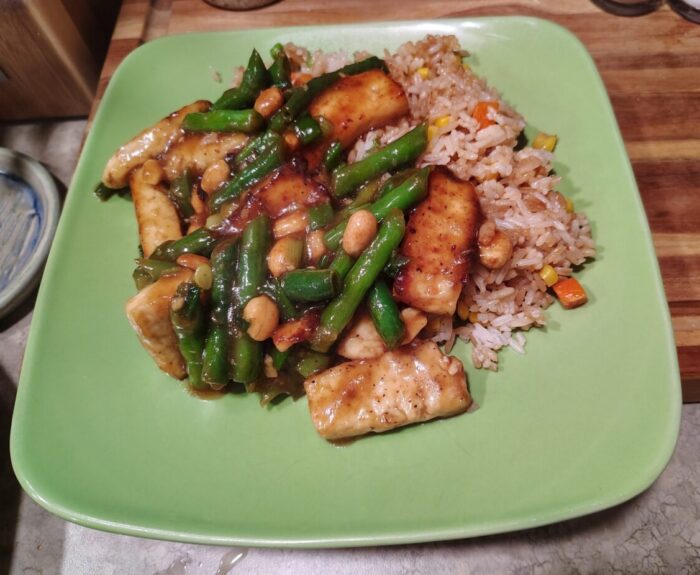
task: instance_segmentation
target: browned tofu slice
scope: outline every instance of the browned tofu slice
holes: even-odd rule
[[[381,432],[409,424],[464,413],[471,403],[466,376],[461,362],[456,358],[443,355],[434,342],[416,342],[384,354],[374,359],[347,362],[310,377],[304,384],[313,423],[320,435],[327,439],[338,439],[362,435],[371,432]]]
[[[238,132],[228,133],[191,133],[185,134],[171,145],[161,160],[168,181],[172,181],[181,175],[185,170],[189,170],[198,176],[202,175],[208,166],[230,154],[234,154],[242,148],[248,140],[248,136]]]
[[[145,257],[149,257],[158,245],[168,240],[175,240],[182,237],[179,216],[176,209],[160,185],[153,185],[145,181],[143,168],[139,167],[131,174],[130,185],[138,227],[141,246]]]
[[[102,180],[105,185],[111,188],[121,188],[126,186],[130,172],[141,165],[147,160],[155,157],[165,152],[168,148],[182,133],[180,129],[182,122],[187,114],[194,112],[202,112],[209,109],[211,103],[201,100],[188,105],[173,113],[147,129],[119,148],[108,161],[103,173]]]
[[[297,170],[292,165],[286,164],[262,185],[258,188],[256,195],[268,215],[273,218],[277,218],[283,215],[297,210],[302,207],[314,205],[328,200],[328,195],[325,189],[306,175]]]
[[[482,217],[480,206],[474,187],[470,183],[457,179],[446,168],[435,168],[430,175],[428,196],[414,211],[408,219],[406,231],[400,252],[411,259],[396,277],[393,288],[395,297],[400,301],[425,312],[444,315],[454,315],[459,296],[468,274],[473,253],[476,249],[476,236]]]
[[[381,70],[371,70],[366,72],[342,78],[313,99],[309,107],[309,113],[316,118],[323,116],[333,127],[332,133],[322,141],[308,149],[304,154],[311,169],[316,169],[321,161],[324,151],[333,140],[339,140],[343,148],[348,148],[362,135],[370,130],[380,128],[395,121],[409,112],[408,102],[402,87]]]
[[[136,332],[141,343],[155,361],[159,368],[174,377],[181,379],[186,376],[185,363],[180,353],[178,344],[170,318],[170,302],[178,286],[183,282],[190,280],[194,274],[191,270],[184,269],[176,274],[164,276],[154,283],[144,288],[126,303],[126,313],[129,321]]]

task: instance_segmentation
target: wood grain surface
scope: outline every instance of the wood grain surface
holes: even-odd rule
[[[671,312],[679,358],[684,402],[700,401],[700,26],[684,20],[665,6],[650,15],[633,18],[617,17],[603,12],[588,0],[562,0],[544,3],[539,0],[403,0],[399,3],[373,0],[283,0],[265,8],[246,12],[231,12],[213,8],[201,0],[124,0],[100,80],[98,96],[102,93],[115,69],[126,55],[143,42],[164,35],[191,32],[296,25],[387,20],[496,15],[530,15],[549,19],[569,29],[581,39],[595,60],[608,90],[633,166],[652,232]]]

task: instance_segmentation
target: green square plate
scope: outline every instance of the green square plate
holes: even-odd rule
[[[603,85],[588,53],[571,33],[544,20],[511,17],[255,30],[170,37],[144,45],[126,58],[109,85],[82,153],[43,279],[25,358],[13,422],[11,450],[15,470],[25,490],[47,509],[71,521],[120,533],[202,543],[283,546],[341,546],[403,543],[466,537],[532,527],[589,513],[623,502],[647,488],[662,471],[673,450],[679,426],[680,386],[669,316],[648,227],[628,159]],[[256,397],[229,396],[213,402],[195,400],[179,384],[158,371],[139,344],[123,313],[123,304],[135,291],[130,277],[138,239],[131,203],[117,198],[103,205],[91,193],[110,154],[134,134],[190,100],[216,97],[223,87],[214,80],[213,70],[221,71],[227,85],[234,66],[244,64],[253,46],[265,53],[274,43],[292,41],[313,48],[380,51],[429,34],[455,34],[474,55],[470,62],[527,118],[531,135],[537,128],[560,135],[556,169],[565,177],[561,188],[590,217],[600,256],[579,274],[591,297],[590,304],[569,313],[553,305],[548,329],[529,333],[526,356],[504,352],[499,373],[469,369],[471,388],[480,408],[474,413],[364,439],[342,448],[328,443],[315,434],[304,399],[262,410]],[[463,345],[456,350],[468,366],[470,350]]]

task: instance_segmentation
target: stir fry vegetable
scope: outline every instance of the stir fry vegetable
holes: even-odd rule
[[[265,405],[282,393],[298,397],[306,388],[317,430],[327,438],[352,435],[465,411],[470,402],[463,366],[428,341],[433,326],[473,317],[462,291],[475,256],[486,269],[500,269],[508,263],[513,248],[507,236],[484,218],[473,186],[442,167],[423,165],[429,141],[429,122],[408,116],[410,105],[401,85],[389,76],[384,60],[372,56],[300,83],[299,63],[278,43],[270,51],[270,65],[253,49],[239,85],[224,92],[213,104],[202,100],[181,108],[122,147],[110,160],[95,194],[102,200],[132,191],[142,251],[133,275],[138,293],[126,304],[129,318],[146,348],[161,368],[176,377],[187,377],[192,388],[236,388],[259,392]],[[552,265],[541,268],[540,280],[553,289],[566,308],[586,302],[584,290],[571,278],[560,281]],[[411,408],[393,423],[389,415],[373,414],[379,423],[353,425],[341,404],[360,410],[365,400],[394,409],[405,404]],[[379,141],[368,152],[352,150],[357,138],[406,117],[401,137]],[[471,113],[481,129],[494,123],[499,102],[482,100]],[[540,134],[536,146],[546,150],[554,149],[555,137]],[[314,413],[315,406],[339,408],[337,421],[326,421],[330,408]],[[442,130],[450,121],[447,115],[433,123]]]

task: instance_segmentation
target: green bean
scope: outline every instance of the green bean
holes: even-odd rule
[[[357,194],[353,200],[348,206],[349,209],[373,202],[376,198],[382,182],[383,174],[375,178],[360,187]]]
[[[382,223],[375,238],[370,245],[359,257],[346,277],[342,292],[324,309],[321,316],[319,326],[312,341],[312,348],[318,351],[326,352],[333,345],[342,331],[349,323],[366,294],[374,283],[391,256],[392,252],[400,243],[405,231],[405,224],[403,213],[396,208],[388,214]]]
[[[317,263],[316,267],[320,269],[325,269],[329,267],[333,259],[333,255],[327,251],[322,254]]]
[[[182,124],[182,128],[187,132],[237,132],[250,133],[258,131],[264,124],[265,120],[258,112],[253,109],[235,110],[219,109],[208,112],[196,112],[188,114],[185,118]]]
[[[247,67],[239,86],[225,91],[219,99],[212,106],[212,110],[227,109],[241,109],[252,105],[261,90],[269,86],[270,81],[270,77],[262,59],[257,50],[253,50],[249,59]]]
[[[409,178],[415,175],[419,170],[419,168],[409,168],[400,171],[393,175],[381,184],[377,195],[378,199],[382,197],[405,182]]]
[[[427,193],[427,181],[429,173],[429,168],[422,168],[408,178],[400,185],[384,195],[369,206],[357,206],[349,211],[354,212],[360,209],[367,209],[380,221],[393,209],[406,210],[424,199]],[[324,234],[324,243],[330,250],[334,250],[340,245],[348,219],[344,219]]]
[[[274,368],[278,371],[282,369],[286,362],[292,351],[292,347],[284,351],[280,351],[272,344],[270,351],[270,355],[272,360],[272,364]]]
[[[336,197],[344,197],[352,193],[362,184],[381,174],[413,161],[424,151],[427,145],[427,123],[424,122],[400,138],[366,157],[358,162],[336,168],[332,176],[332,190]]]
[[[308,215],[308,223],[310,231],[314,231],[322,228],[329,224],[333,220],[334,212],[330,203],[327,202],[315,205],[309,208]]]
[[[326,354],[306,349],[302,349],[295,354],[294,361],[294,369],[305,379],[312,375],[328,368],[332,361],[331,356]]]
[[[129,193],[130,189],[128,186],[121,188],[111,188],[100,182],[95,188],[93,194],[101,201],[106,201],[114,195],[124,195]]]
[[[328,148],[325,152],[323,158],[323,165],[327,172],[332,172],[335,168],[339,166],[342,161],[342,146],[340,142],[335,140]]]
[[[132,275],[138,291],[156,281],[162,276],[179,271],[181,268],[173,262],[144,258],[136,259],[137,265]]]
[[[168,195],[183,219],[187,219],[194,215],[194,210],[191,203],[192,187],[191,178],[189,170],[185,170],[182,174],[173,181],[170,187]]]
[[[294,304],[284,292],[279,284],[278,280],[274,278],[270,278],[261,288],[261,292],[274,300],[278,307],[282,321],[288,321],[298,317],[299,313]]]
[[[402,254],[397,250],[395,250],[386,266],[384,267],[383,273],[392,279],[396,277],[404,266],[410,261],[410,258]]]
[[[284,158],[284,148],[280,136],[276,135],[274,142],[270,142],[268,149],[255,160],[234,176],[232,180],[225,186],[212,195],[209,202],[212,213],[217,213],[224,204],[237,198],[247,189],[259,182],[270,173],[282,165]]]
[[[376,329],[386,344],[389,349],[392,349],[402,340],[405,333],[405,326],[401,318],[398,307],[392,296],[391,292],[384,280],[378,279],[369,291],[367,301],[367,306]]]
[[[280,136],[275,132],[271,131],[267,131],[263,133],[251,138],[236,156],[233,161],[233,166],[237,171],[241,171],[247,165],[268,151],[270,147],[280,142]]]
[[[193,388],[200,388],[204,386],[201,379],[202,365],[202,356],[204,348],[206,333],[206,327],[204,311],[200,299],[200,287],[190,282],[184,282],[178,286],[175,296],[172,300],[170,314],[172,325],[179,344],[179,348],[185,362],[190,384]]]
[[[419,170],[414,174],[409,177],[400,185],[386,193],[372,204],[369,209],[377,219],[382,220],[394,207],[403,211],[410,208],[425,198],[427,194],[427,182],[430,170],[427,166]]]
[[[285,90],[291,87],[291,72],[289,60],[283,47],[280,43],[276,43],[270,51],[270,54],[273,59],[273,62],[268,70],[271,78],[272,84],[283,90]]]
[[[336,252],[334,258],[329,267],[329,269],[335,270],[343,281],[351,269],[354,264],[355,260],[340,247]]]
[[[218,388],[228,383],[229,323],[229,310],[231,306],[231,297],[233,288],[238,247],[238,238],[230,238],[219,242],[213,251],[210,260],[213,278],[210,296],[211,306],[209,327],[203,353],[202,379],[207,385]]]
[[[334,297],[340,290],[342,281],[337,272],[331,269],[299,269],[286,272],[281,279],[281,286],[283,291],[292,301],[301,302],[318,302],[328,300]]]
[[[322,130],[319,122],[306,112],[298,117],[294,124],[294,132],[302,145],[306,145],[310,144],[322,135]]]
[[[174,261],[181,255],[188,253],[209,256],[217,241],[210,231],[204,228],[199,228],[193,232],[175,241],[170,240],[162,243],[154,250],[150,257],[156,259],[166,261]]]
[[[245,331],[245,323],[242,317],[243,310],[248,302],[259,293],[267,274],[266,259],[270,235],[270,226],[268,216],[261,215],[250,221],[242,233],[237,278],[237,286],[234,301],[233,317],[234,325],[234,335],[230,361],[230,376],[235,382],[246,383],[253,381],[259,376],[263,358],[263,344],[252,339]]]
[[[335,250],[340,246],[345,229],[350,216],[356,212],[364,209],[369,210],[372,204],[362,204],[364,205],[348,206],[341,212],[342,216],[340,220],[330,229],[325,232],[323,239],[324,243],[329,250]]]
[[[373,56],[364,60],[346,66],[334,72],[327,73],[312,79],[305,85],[293,89],[285,105],[270,118],[270,127],[279,133],[286,128],[308,105],[315,96],[330,86],[342,77],[361,73],[373,69],[379,68],[386,71],[386,65],[383,60]]]

